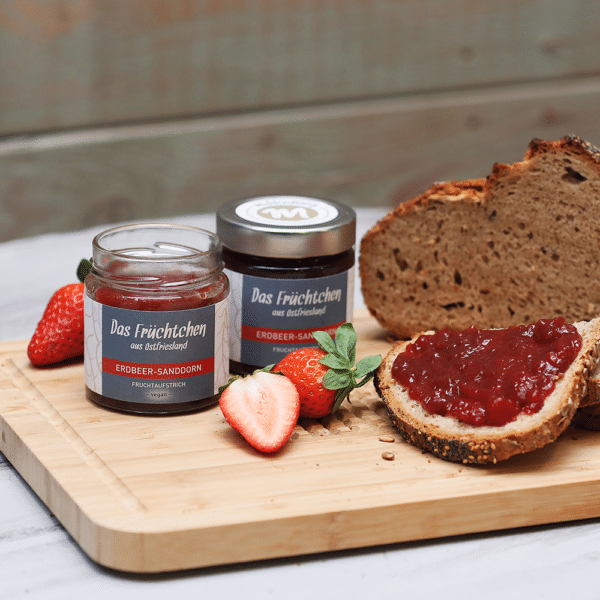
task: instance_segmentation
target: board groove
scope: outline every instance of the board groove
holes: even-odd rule
[[[110,468],[94,451],[77,432],[60,414],[37,388],[17,366],[12,359],[8,358],[2,364],[3,369],[16,388],[20,389],[27,400],[32,406],[69,444],[77,454],[86,464],[107,486],[123,504],[128,509],[134,511],[141,511],[148,510],[117,476]]]

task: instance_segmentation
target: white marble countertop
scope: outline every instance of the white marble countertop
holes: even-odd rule
[[[0,456],[0,599],[33,598],[65,600],[70,598],[148,600],[166,598],[242,598],[246,600],[277,598],[288,600],[312,598],[381,599],[434,597],[504,599],[516,598],[543,599],[576,597],[580,599],[600,599],[600,521],[594,520],[442,539],[248,564],[197,570],[161,576],[135,576],[108,571],[90,561],[5,458]],[[0,341],[30,338],[49,298],[58,287],[74,280],[74,271],[80,258],[90,256],[92,235],[104,228],[0,243]],[[358,238],[383,215],[385,210],[358,210]],[[175,220],[214,230],[214,216],[196,216]],[[358,284],[355,305],[363,306]]]

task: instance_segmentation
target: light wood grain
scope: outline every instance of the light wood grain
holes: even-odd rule
[[[329,419],[300,423],[285,448],[274,456],[263,456],[253,450],[225,422],[217,406],[198,414],[162,418],[128,416],[89,405],[83,393],[82,365],[78,362],[54,368],[33,369],[26,359],[23,341],[1,344],[0,367],[1,450],[89,556],[104,566],[132,572],[156,572],[329,551],[599,516],[600,451],[597,433],[569,429],[556,444],[491,467],[466,466],[440,461],[402,442],[389,424],[385,411],[371,385],[354,392],[350,402]],[[386,335],[363,310],[354,319],[360,341],[359,356],[388,350]],[[386,450],[396,453],[393,462],[381,458]],[[393,444],[380,441],[380,435],[393,435]]]

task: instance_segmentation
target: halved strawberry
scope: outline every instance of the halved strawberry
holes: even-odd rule
[[[273,371],[282,373],[294,383],[300,395],[300,416],[315,418],[323,417],[336,411],[353,389],[363,386],[373,377],[375,371],[382,361],[381,355],[364,357],[355,366],[357,335],[351,323],[344,323],[336,330],[335,341],[326,332],[318,331],[313,334],[319,347],[301,348],[290,353],[274,367]]]
[[[262,452],[271,453],[281,448],[290,437],[298,420],[300,403],[298,393],[293,383],[283,375],[272,373],[267,370],[261,370],[244,377],[232,377],[226,386],[223,386],[219,402],[220,408],[228,423],[242,435],[253,447]]]

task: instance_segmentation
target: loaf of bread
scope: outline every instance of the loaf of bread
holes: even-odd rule
[[[562,378],[557,379],[554,390],[537,413],[520,415],[514,420],[502,426],[474,426],[466,424],[454,418],[430,413],[418,401],[411,399],[406,389],[392,377],[392,366],[397,356],[405,350],[410,341],[397,341],[384,359],[374,378],[375,388],[387,407],[391,421],[406,441],[447,461],[486,464],[504,460],[516,454],[525,453],[541,447],[553,441],[567,428],[574,416],[586,391],[587,382],[592,372],[598,367],[600,348],[600,317],[590,322],[581,322],[574,324],[582,337],[582,348]]]
[[[600,314],[600,151],[577,137],[572,136],[556,141],[532,140],[523,161],[512,165],[496,164],[488,178],[436,184],[420,196],[398,206],[368,232],[361,241],[359,270],[365,304],[375,318],[397,338],[409,338],[417,332],[446,328],[461,329],[474,325],[479,328],[503,328],[562,315],[570,322],[592,319]]]

